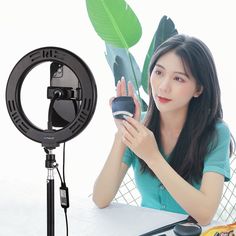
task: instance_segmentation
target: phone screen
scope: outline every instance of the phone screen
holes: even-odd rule
[[[50,86],[57,87],[71,87],[74,92],[76,93],[79,89],[80,87],[79,80],[74,73],[70,68],[60,63],[54,62],[53,61],[50,65]],[[76,116],[78,112],[78,108],[79,102],[77,99],[72,99],[68,100],[56,100],[53,107],[52,118],[52,126],[55,127],[64,127],[68,124],[72,122]]]

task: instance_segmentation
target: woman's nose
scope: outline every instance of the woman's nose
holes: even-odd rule
[[[166,93],[170,92],[171,88],[171,82],[170,84],[171,81],[167,78],[163,78],[160,83],[159,86],[159,90]]]

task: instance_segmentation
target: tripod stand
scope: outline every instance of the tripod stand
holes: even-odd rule
[[[64,143],[73,138],[83,131],[90,121],[94,113],[97,99],[97,90],[95,81],[91,71],[85,62],[77,55],[65,49],[56,47],[42,47],[34,50],[28,53],[19,60],[12,70],[7,83],[6,92],[6,104],[10,118],[18,130],[24,135],[32,140],[42,144],[46,152],[46,157],[45,166],[48,170],[47,183],[47,236],[54,236],[54,229],[55,225],[54,218],[54,167],[59,173],[54,155],[51,150],[59,146],[60,143]],[[47,98],[51,99],[49,111],[48,130],[40,129],[31,122],[24,112],[20,97],[22,85],[26,77],[31,70],[44,62],[50,62],[50,85],[47,89]],[[64,208],[66,216],[66,210],[69,206],[68,195],[68,191],[64,178],[60,189],[61,201],[61,206]],[[63,122],[55,123],[54,117],[62,117]],[[61,100],[58,106],[54,106],[55,100]],[[53,109],[56,111],[57,115],[53,117],[54,112]],[[60,127],[60,129],[52,129],[52,127]],[[71,106],[68,106],[68,101],[71,101]]]

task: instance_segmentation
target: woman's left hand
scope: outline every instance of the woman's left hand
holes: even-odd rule
[[[143,160],[148,164],[160,153],[153,133],[151,131],[138,121],[133,118],[129,117],[125,117],[127,118],[123,121],[122,138],[123,143],[129,147],[137,156]]]

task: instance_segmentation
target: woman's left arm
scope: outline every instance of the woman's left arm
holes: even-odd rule
[[[147,164],[153,171],[168,191],[184,210],[195,219],[196,219],[199,224],[204,225],[209,224],[212,220],[219,205],[221,199],[224,183],[224,176],[221,175],[214,172],[206,172],[203,176],[201,186],[199,191],[181,177],[167,162],[164,158],[158,157],[152,162]]]
[[[208,172],[204,173],[200,189],[199,191],[181,177],[168,163],[159,151],[155,138],[152,132],[139,122],[132,118],[127,117],[123,124],[123,136],[122,141],[140,158],[146,162],[146,163],[159,179],[167,190],[183,209],[197,221],[200,225],[206,225],[210,223],[219,205],[222,194],[224,183],[224,176],[213,172]]]

